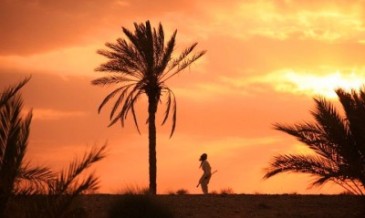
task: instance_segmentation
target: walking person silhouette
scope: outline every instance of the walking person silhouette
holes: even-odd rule
[[[200,179],[198,185],[198,187],[200,183],[202,190],[202,191],[204,194],[208,194],[208,185],[212,174],[211,171],[211,167],[208,161],[207,160],[207,154],[205,153],[203,153],[200,157],[199,161],[201,161],[200,168],[202,168],[203,172],[203,174]]]

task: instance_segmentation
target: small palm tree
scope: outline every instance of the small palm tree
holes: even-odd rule
[[[8,201],[13,194],[26,194],[33,193],[43,187],[41,186],[52,177],[52,173],[47,167],[33,167],[23,159],[28,145],[28,140],[30,129],[30,125],[32,117],[32,112],[30,112],[24,117],[21,115],[23,103],[21,95],[17,92],[29,81],[29,77],[17,85],[4,90],[0,97],[0,217],[4,216]]]
[[[82,159],[75,158],[69,165],[67,168],[62,169],[59,173],[55,174],[53,178],[47,181],[43,186],[45,191],[40,192],[42,198],[34,202],[28,211],[23,211],[26,213],[31,215],[31,217],[48,218],[78,217],[79,208],[74,206],[75,199],[82,194],[92,193],[98,189],[99,180],[93,173],[91,174],[85,175],[85,171],[95,163],[103,159],[106,155],[105,151],[106,145],[99,147],[94,147],[88,152],[84,154]]]
[[[98,67],[96,71],[108,72],[110,75],[93,80],[91,84],[98,85],[107,85],[114,84],[119,86],[104,99],[99,107],[99,113],[105,104],[112,98],[116,96],[116,101],[110,113],[110,126],[120,121],[123,127],[128,114],[131,113],[138,131],[140,133],[135,112],[135,104],[140,97],[145,94],[148,99],[148,107],[149,151],[149,186],[151,194],[156,194],[157,185],[156,184],[156,135],[155,116],[158,107],[158,103],[162,100],[162,96],[166,95],[166,109],[164,118],[162,124],[164,124],[172,113],[172,125],[170,138],[174,132],[176,123],[176,101],[175,96],[171,89],[166,85],[166,81],[180,72],[204,55],[206,51],[201,51],[191,56],[190,55],[198,43],[195,43],[183,51],[180,55],[175,58],[172,57],[175,45],[176,30],[166,44],[163,27],[159,25],[158,29],[152,29],[149,20],[144,24],[134,24],[135,28],[134,33],[123,27],[123,31],[129,41],[119,38],[116,43],[105,43],[109,50],[100,50],[97,52],[110,60]]]
[[[20,213],[22,217],[70,217],[74,212],[71,207],[74,200],[80,194],[96,190],[98,186],[98,178],[91,174],[87,175],[80,182],[80,178],[91,165],[105,157],[105,153],[106,145],[99,148],[94,147],[89,152],[84,154],[80,162],[77,158],[70,163],[69,167],[63,170],[59,173],[54,173],[48,167],[32,166],[29,162],[25,161],[25,157],[28,145],[28,141],[32,116],[32,111],[25,116],[22,115],[23,100],[19,92],[22,88],[30,79],[29,77],[18,84],[9,88],[4,90],[0,96],[0,217],[13,217],[15,213]],[[8,208],[8,203],[17,196],[36,196],[41,193],[45,201],[32,201],[32,207],[28,208],[24,205],[20,206],[15,203],[16,208]]]
[[[345,113],[343,117],[330,102],[323,98],[314,98],[316,109],[312,112],[315,122],[308,122],[292,125],[275,124],[275,129],[285,132],[295,137],[316,153],[316,155],[282,155],[276,156],[267,169],[264,178],[269,178],[280,173],[289,172],[294,172],[307,173],[316,176],[317,179],[311,185],[322,185],[327,182],[331,181],[338,184],[351,193],[363,195],[365,188],[365,86],[362,90],[347,92],[342,89],[337,89],[336,92],[340,102],[342,105]]]

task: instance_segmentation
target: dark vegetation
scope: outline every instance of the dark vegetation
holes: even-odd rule
[[[32,116],[31,110],[26,116],[22,115],[23,100],[19,90],[31,79],[29,78],[16,85],[8,88],[3,91],[0,98],[0,113],[1,117],[0,124],[0,217],[70,217],[79,210],[73,207],[73,202],[78,195],[91,192],[97,189],[98,179],[94,174],[85,175],[85,172],[91,165],[105,157],[105,145],[99,148],[95,147],[85,154],[81,160],[76,158],[70,163],[68,167],[58,172],[54,172],[49,168],[42,166],[32,166],[31,162],[25,160],[28,145],[28,141]]]
[[[355,90],[348,92],[342,89],[337,89],[336,92],[344,111],[344,116],[334,107],[332,103],[323,98],[314,98],[316,107],[312,114],[315,122],[308,122],[291,125],[277,124],[274,125],[276,129],[282,131],[295,137],[316,153],[316,155],[282,155],[276,156],[270,166],[266,171],[265,178],[269,178],[278,174],[286,172],[295,172],[311,174],[317,178],[312,185],[322,185],[328,182],[333,182],[341,186],[348,192],[353,194],[364,195],[365,191],[365,87],[357,92]]]

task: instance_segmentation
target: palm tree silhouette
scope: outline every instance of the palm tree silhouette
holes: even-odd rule
[[[18,84],[3,91],[0,97],[0,179],[0,217],[4,216],[8,201],[13,194],[31,194],[42,188],[44,183],[52,178],[53,174],[47,167],[33,167],[27,162],[24,159],[28,144],[28,140],[30,129],[30,125],[32,117],[32,112],[29,112],[25,117],[21,114],[23,105],[23,102],[21,96],[18,92],[30,79],[29,77]]]
[[[315,122],[308,122],[292,125],[274,124],[275,129],[285,132],[295,137],[316,153],[316,155],[282,155],[276,156],[267,169],[264,178],[269,178],[280,173],[287,172],[295,172],[306,173],[314,175],[316,179],[311,186],[322,185],[330,181],[334,182],[340,185],[349,192],[356,194],[364,195],[365,185],[365,87],[358,91],[353,90],[348,92],[342,89],[337,89],[336,93],[344,110],[344,115],[341,115],[335,107],[330,102],[323,98],[314,98],[316,108],[312,112]]]
[[[28,144],[32,114],[31,110],[25,117],[22,113],[23,102],[20,90],[29,82],[30,76],[19,83],[4,90],[0,96],[0,217],[13,217],[13,213],[25,213],[19,217],[70,217],[76,211],[71,206],[77,196],[81,194],[94,191],[98,189],[99,179],[92,173],[85,176],[85,171],[95,163],[99,161],[105,157],[106,144],[100,147],[94,147],[84,154],[82,159],[76,158],[71,162],[67,168],[63,169],[59,172],[55,173],[46,167],[38,166],[32,166],[30,162],[25,160]],[[8,208],[8,202],[15,196],[23,195],[28,196],[37,195],[43,194],[44,201],[33,201],[32,206],[28,208],[23,205],[16,205],[16,211]]]
[[[99,107],[99,113],[105,104],[112,98],[116,96],[116,101],[110,113],[110,126],[120,121],[123,127],[128,114],[131,113],[138,132],[140,132],[135,111],[135,105],[137,101],[142,95],[146,94],[148,99],[148,116],[149,152],[149,186],[151,194],[156,194],[157,187],[156,182],[156,136],[155,115],[162,96],[166,95],[166,109],[162,124],[164,124],[172,114],[172,125],[170,137],[173,135],[176,124],[176,102],[175,95],[165,82],[189,66],[198,59],[205,54],[206,51],[201,51],[195,54],[190,55],[198,43],[194,43],[183,51],[180,55],[175,58],[172,57],[175,45],[176,29],[165,46],[165,39],[163,27],[160,23],[158,29],[152,29],[149,20],[144,24],[140,24],[134,23],[135,30],[134,33],[123,27],[122,28],[125,35],[129,41],[119,38],[116,43],[105,43],[109,50],[99,50],[98,53],[108,58],[109,61],[99,66],[96,71],[108,72],[113,74],[93,80],[91,84],[100,85],[119,84],[119,87],[106,96]]]

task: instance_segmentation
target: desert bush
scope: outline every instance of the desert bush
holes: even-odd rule
[[[108,212],[108,217],[111,218],[170,218],[174,217],[172,212],[170,208],[169,208],[163,204],[159,200],[156,196],[149,195],[133,194],[127,194],[125,195],[121,195],[120,198],[113,203]]]
[[[223,195],[235,194],[232,188],[228,187],[228,188],[221,189],[220,194]]]
[[[212,191],[210,191],[209,194],[214,195],[218,195],[218,191],[214,190]]]
[[[185,189],[178,189],[176,192],[177,195],[184,195],[189,194],[189,191]]]
[[[117,192],[118,194],[127,195],[146,195],[150,193],[148,187],[141,187],[137,185],[128,185]]]

